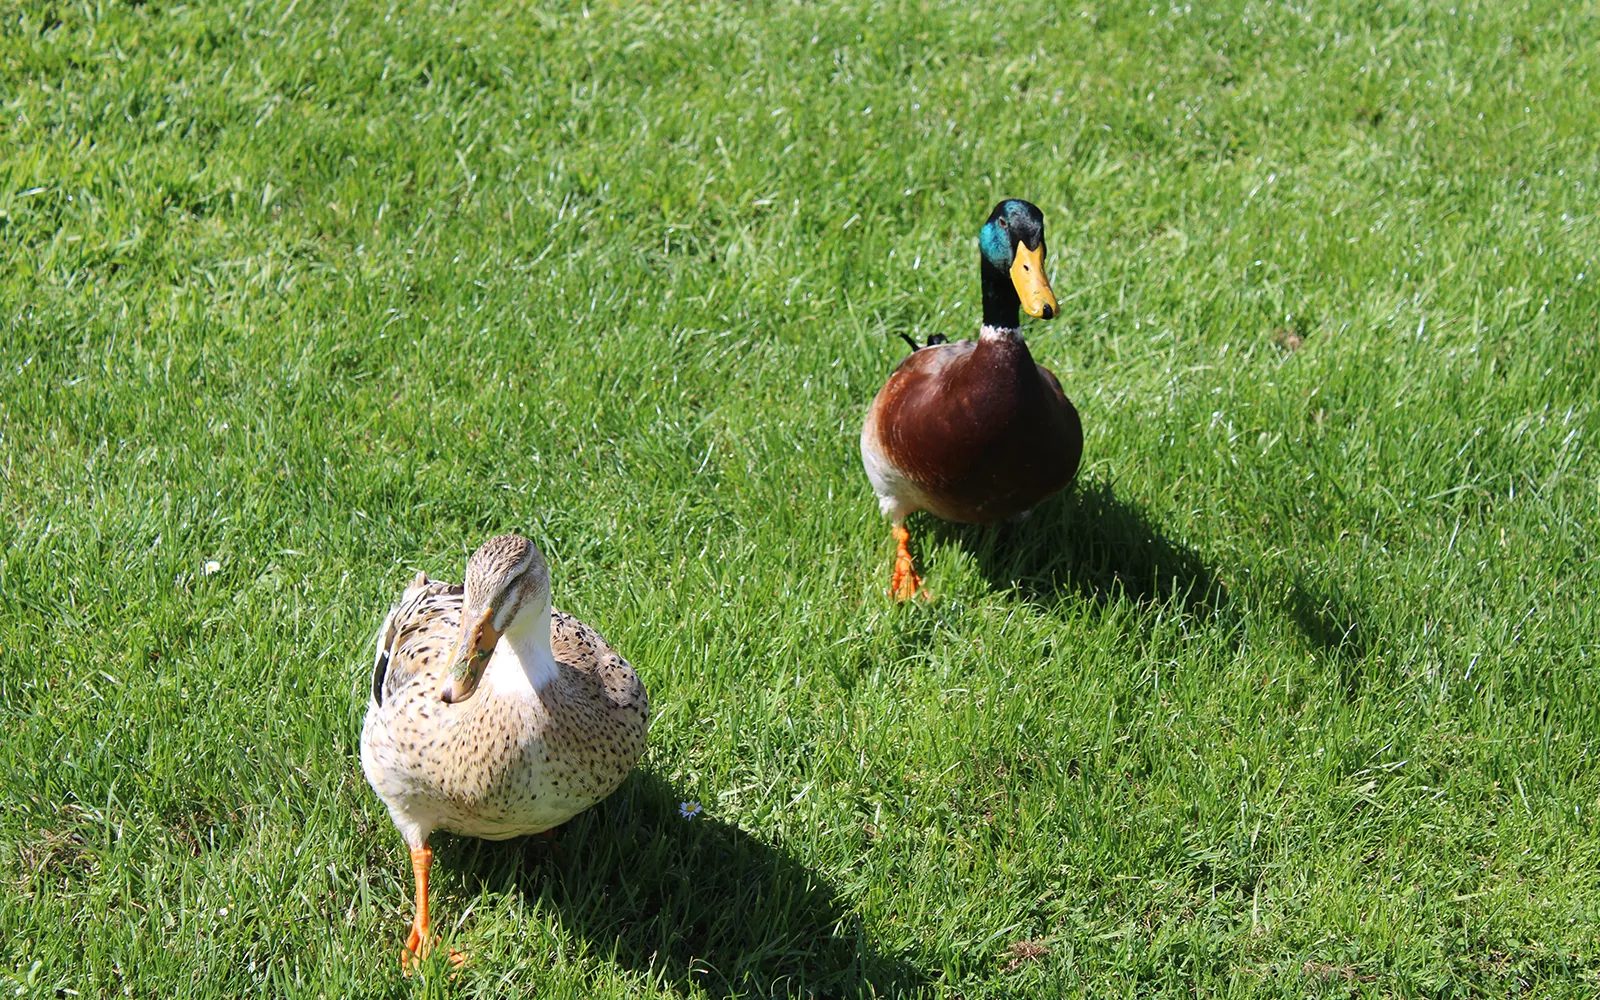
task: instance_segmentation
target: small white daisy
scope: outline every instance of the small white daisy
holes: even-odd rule
[[[686,801],[680,803],[680,816],[685,819],[692,819],[701,814],[703,810],[699,801]]]
[[[216,560],[208,560],[203,567],[203,574],[207,576],[213,575],[221,571],[221,563]]]

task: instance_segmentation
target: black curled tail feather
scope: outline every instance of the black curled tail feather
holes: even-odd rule
[[[897,334],[909,344],[913,352],[928,347],[944,344],[948,342],[947,338],[941,334],[932,334],[925,345],[918,345],[914,338],[904,332]]]

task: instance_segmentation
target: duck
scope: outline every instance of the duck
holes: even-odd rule
[[[1007,198],[996,205],[979,231],[982,320],[977,339],[951,342],[936,334],[923,346],[903,333],[913,351],[901,361],[868,407],[860,438],[861,461],[897,547],[890,583],[890,596],[903,601],[918,594],[922,584],[909,549],[908,515],[921,510],[953,523],[991,523],[1021,516],[1074,481],[1082,456],[1081,418],[1054,374],[1035,362],[1022,334],[1019,312],[1048,321],[1061,312],[1045,271],[1046,249],[1043,212],[1031,202]]]
[[[461,586],[433,580],[420,571],[390,610],[377,635],[369,698],[360,743],[362,770],[409,849],[415,885],[415,912],[400,963],[408,969],[427,956],[434,943],[428,905],[432,833],[442,830],[492,841],[546,832],[606,798],[621,783],[643,754],[649,726],[649,697],[635,669],[590,626],[552,607],[549,568],[537,545],[525,537],[507,533],[488,539],[468,558]],[[465,956],[452,951],[451,964],[461,964]]]

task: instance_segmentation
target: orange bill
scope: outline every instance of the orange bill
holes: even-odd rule
[[[1044,271],[1044,244],[1042,240],[1037,249],[1030,249],[1019,241],[1010,273],[1023,310],[1032,317],[1047,319],[1053,318],[1059,311],[1059,306]]]

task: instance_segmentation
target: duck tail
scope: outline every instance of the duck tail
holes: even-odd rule
[[[928,347],[944,344],[948,342],[947,338],[941,334],[932,334],[925,345],[918,345],[914,338],[902,332],[897,335],[904,339],[911,348],[913,352]]]

